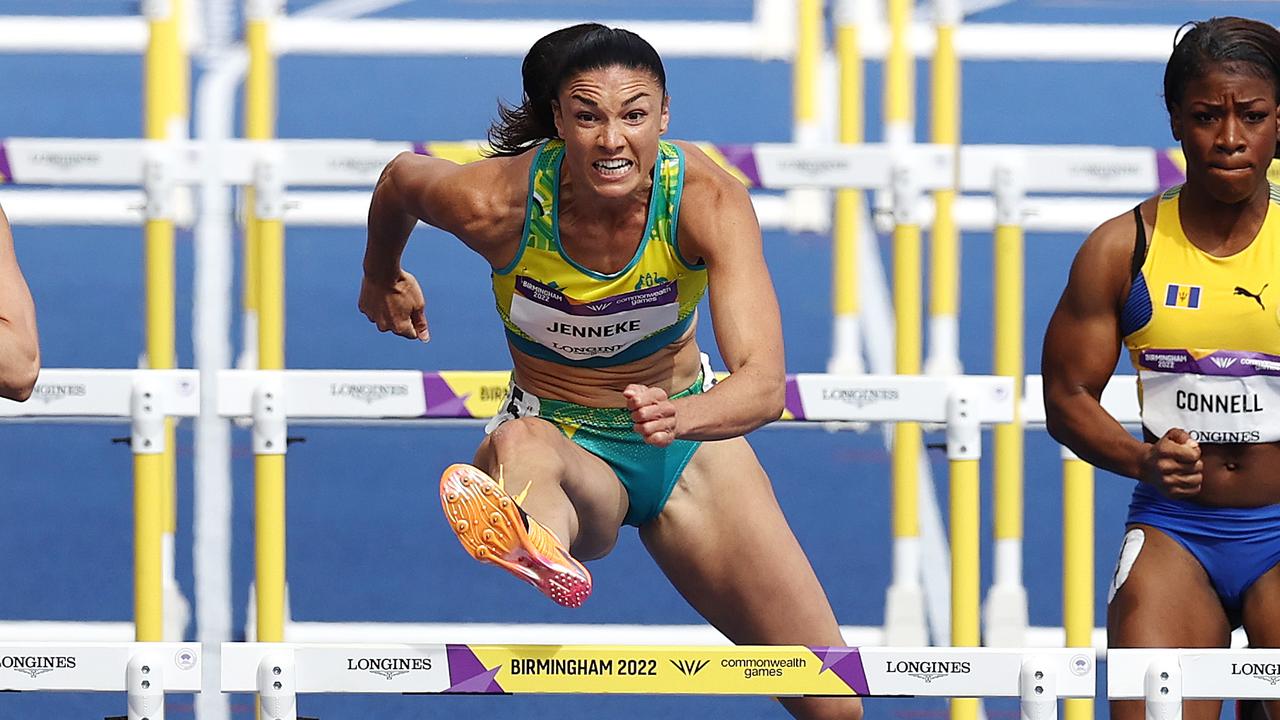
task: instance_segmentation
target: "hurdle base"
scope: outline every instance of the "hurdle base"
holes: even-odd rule
[[[886,646],[902,647],[925,646],[929,642],[925,615],[923,589],[917,584],[894,583],[886,590],[884,637]]]
[[[983,608],[983,637],[985,645],[991,647],[1021,647],[1026,644],[1028,625],[1028,604],[1026,592],[1023,587],[1010,583],[994,585],[990,590]]]

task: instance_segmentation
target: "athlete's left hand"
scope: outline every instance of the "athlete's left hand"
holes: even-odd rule
[[[626,387],[623,393],[634,424],[634,430],[643,437],[646,443],[658,447],[668,447],[676,438],[676,408],[663,389],[637,384],[631,384]]]

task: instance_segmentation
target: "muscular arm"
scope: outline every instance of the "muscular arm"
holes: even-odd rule
[[[374,189],[368,216],[368,236],[364,262],[365,276],[376,281],[393,281],[400,269],[400,259],[410,234],[419,220],[452,234],[493,263],[510,239],[500,232],[505,222],[518,215],[523,207],[523,187],[515,187],[511,176],[518,175],[521,162],[527,173],[529,158],[500,158],[459,165],[447,160],[403,152],[386,166]]]
[[[1122,344],[1119,314],[1123,296],[1127,289],[1136,229],[1131,213],[1105,222],[1082,245],[1071,268],[1069,280],[1046,331],[1041,362],[1048,432],[1058,441],[1091,464],[1125,476],[1139,478],[1143,460],[1152,446],[1135,438],[1100,406],[1101,393],[1114,372]]]
[[[731,374],[706,394],[689,396],[676,401],[676,436],[683,439],[714,440],[742,435],[779,418],[785,401],[785,373],[780,311],[763,255],[761,232],[746,188],[718,167],[696,148],[681,144],[689,161],[678,235],[683,255],[691,259],[701,257],[707,266],[711,317],[719,350]]]
[[[40,363],[34,303],[17,261],[9,223],[0,209],[0,397],[23,401],[30,396],[39,371]]]
[[[531,160],[527,157],[489,159],[465,165],[405,152],[395,158],[386,166],[373,192],[368,217],[367,238],[358,308],[382,331],[425,341],[429,339],[424,296],[416,278],[401,267],[401,258],[408,238],[419,219],[454,235],[496,267],[509,261],[519,240],[526,184],[522,180]]]

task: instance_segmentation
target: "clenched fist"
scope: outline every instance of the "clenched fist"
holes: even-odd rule
[[[425,315],[425,297],[415,276],[402,269],[396,278],[389,283],[372,279],[367,274],[363,278],[358,301],[358,309],[383,332],[392,332],[400,336],[425,342],[429,340],[429,333]]]
[[[676,407],[663,389],[637,384],[631,384],[626,387],[623,393],[634,424],[634,430],[643,437],[646,443],[658,447],[668,447],[676,438]]]
[[[1187,499],[1195,496],[1200,492],[1203,479],[1203,465],[1200,447],[1182,428],[1171,428],[1159,440],[1152,444],[1142,463],[1141,481],[1153,486],[1170,499]]]

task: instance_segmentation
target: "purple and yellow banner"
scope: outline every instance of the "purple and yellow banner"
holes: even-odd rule
[[[736,695],[868,695],[867,680],[857,648],[811,648],[802,646],[732,647],[447,645],[450,693],[590,693]]]
[[[423,418],[473,418],[482,419],[491,417],[497,413],[506,394],[511,373],[504,371],[442,371],[423,373],[423,380],[426,408]]]
[[[1051,703],[1058,697],[1092,697],[1096,691],[1094,653],[1080,649],[920,648],[769,646],[524,645],[467,644],[463,645],[224,643],[221,650],[222,690],[226,692],[260,692],[273,675],[261,673],[265,662],[296,668],[295,692],[329,692],[495,694],[578,694],[850,696],[1018,697],[1023,693],[1023,677],[1033,672],[1049,686],[1043,699]]]

